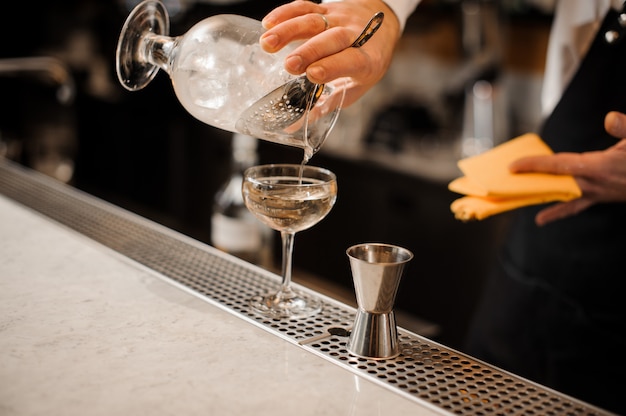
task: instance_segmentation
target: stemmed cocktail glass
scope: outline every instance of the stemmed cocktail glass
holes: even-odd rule
[[[253,297],[250,301],[252,308],[259,313],[274,318],[301,318],[311,316],[321,310],[321,301],[314,298],[307,298],[291,287],[292,265],[292,257],[295,233],[309,228],[316,224],[327,215],[335,203],[337,192],[336,176],[329,170],[314,166],[293,164],[277,164],[251,167],[245,171],[242,189],[244,200],[247,207],[259,220],[281,233],[282,245],[282,283],[280,289],[275,293]]]

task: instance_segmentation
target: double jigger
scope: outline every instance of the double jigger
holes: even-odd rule
[[[406,265],[413,257],[412,252],[404,248],[392,245],[380,243],[365,243],[352,246],[346,252],[349,258],[357,300],[357,310],[354,323],[347,346],[347,350],[354,355],[366,358],[385,359],[396,357],[399,353],[398,335],[393,307],[398,287]]]

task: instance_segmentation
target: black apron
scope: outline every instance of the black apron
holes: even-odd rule
[[[534,217],[544,206],[527,207],[514,213],[509,235],[499,256],[495,271],[488,281],[483,298],[469,331],[467,352],[490,363],[593,404],[626,415],[626,360],[623,356],[626,352],[626,204],[604,204],[594,206],[578,215],[540,227],[535,226]],[[617,12],[612,10],[607,16],[587,55],[553,112],[542,127],[541,136],[555,152],[581,152],[606,149],[618,142],[604,131],[604,116],[611,110],[626,112],[626,40],[610,44],[603,38],[607,30],[617,26]]]

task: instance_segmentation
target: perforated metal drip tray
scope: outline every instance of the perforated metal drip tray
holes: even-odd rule
[[[518,414],[541,415],[594,415],[609,414],[602,410],[508,373],[400,328],[401,356],[387,360],[372,360],[355,357],[346,351],[347,336],[354,319],[354,308],[303,288],[304,293],[323,298],[323,312],[311,318],[299,320],[272,320],[257,315],[248,308],[246,299],[261,292],[278,289],[279,281],[277,276],[220,252],[208,246],[51,179],[0,158],[0,193],[48,217],[157,272],[169,280],[213,304],[350,371],[421,404],[445,413],[465,415],[499,415]]]

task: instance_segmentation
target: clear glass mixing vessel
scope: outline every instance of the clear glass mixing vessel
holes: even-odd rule
[[[169,36],[169,19],[167,11],[161,1],[145,0],[132,10],[125,23],[119,38],[116,54],[116,69],[120,83],[128,90],[135,91],[144,88],[156,75],[161,68],[170,76],[178,100],[191,115],[205,123],[228,131],[241,133],[262,139],[305,149],[309,157],[321,147],[338,117],[345,92],[343,80],[339,80],[323,86],[314,99],[307,97],[305,110],[302,117],[296,117],[287,125],[271,125],[252,128],[241,120],[244,113],[273,91],[298,78],[285,71],[283,67],[284,58],[296,45],[289,45],[278,53],[270,54],[260,48],[259,39],[264,30],[259,21],[239,15],[215,15],[198,22],[183,35],[176,37]]]

